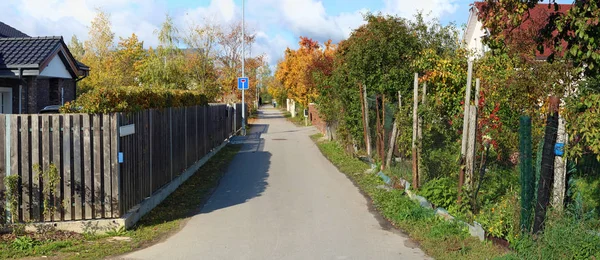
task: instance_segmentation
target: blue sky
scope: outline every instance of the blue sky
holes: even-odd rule
[[[3,10],[0,20],[32,36],[62,35],[68,42],[73,34],[82,40],[87,39],[88,27],[95,13],[95,8],[101,8],[111,14],[111,21],[116,37],[127,37],[134,32],[148,46],[154,46],[158,43],[153,31],[159,27],[167,13],[174,17],[176,25],[184,32],[192,23],[202,23],[207,20],[215,24],[226,26],[241,18],[241,0],[0,0],[0,10]],[[347,38],[351,31],[363,23],[361,14],[367,11],[395,15],[410,19],[419,9],[444,23],[455,22],[459,27],[467,21],[470,1],[466,0],[285,0],[246,0],[246,22],[251,31],[257,33],[257,41],[253,46],[253,55],[264,54],[273,66],[281,56],[286,47],[297,47],[298,36],[306,36],[322,41],[332,38],[335,42]],[[570,3],[570,0],[558,0],[562,3]]]

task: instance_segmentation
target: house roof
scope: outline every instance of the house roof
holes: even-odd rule
[[[0,67],[10,68],[19,67],[24,67],[36,65],[39,66],[58,48],[62,41],[62,37],[28,37],[26,38],[0,38]]]
[[[544,27],[550,16],[554,13],[565,13],[572,8],[572,4],[557,4],[558,9],[554,10],[554,4],[549,5],[548,3],[541,3],[530,9],[527,14],[526,13],[520,26],[509,32],[511,35],[526,34],[533,36],[535,36],[530,34],[536,34]],[[546,59],[554,50],[553,46],[545,46],[543,54],[536,50],[536,59]],[[488,4],[485,2],[475,2],[473,5],[478,13]],[[564,40],[563,43],[562,41],[563,50],[566,48],[567,44]]]
[[[6,24],[2,22],[0,22],[0,38],[19,37],[29,37],[28,35]]]
[[[82,63],[74,59],[63,40],[61,36],[52,36],[50,37],[31,37],[9,38],[0,38],[0,68],[11,69],[24,68],[43,69],[53,57],[60,53],[60,56],[66,66],[71,68],[71,72],[73,76],[84,75],[85,71],[89,71],[89,67]]]

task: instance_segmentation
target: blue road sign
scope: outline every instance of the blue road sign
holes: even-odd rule
[[[238,80],[238,89],[241,90],[243,89],[246,90],[249,88],[249,79],[246,77],[239,77]]]

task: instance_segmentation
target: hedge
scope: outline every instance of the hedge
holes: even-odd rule
[[[61,109],[61,113],[92,113],[133,112],[148,109],[153,109],[173,107],[180,107],[204,105],[208,104],[206,96],[197,91],[185,90],[162,89],[142,87],[114,87],[108,88],[104,87],[94,89],[79,96],[75,101],[66,103]]]

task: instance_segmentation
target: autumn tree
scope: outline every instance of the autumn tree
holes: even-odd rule
[[[287,90],[289,97],[300,103],[303,107],[307,107],[310,102],[315,101],[318,95],[317,84],[312,74],[322,70],[328,70],[324,73],[331,74],[331,68],[326,68],[326,63],[325,54],[331,58],[333,46],[329,40],[324,48],[316,41],[306,37],[300,37],[299,46],[298,50],[286,49],[283,60],[279,63],[275,74],[277,79],[282,82]]]
[[[140,42],[136,34],[132,34],[129,38],[120,38],[117,48],[114,54],[115,68],[119,71],[116,75],[118,78],[118,86],[133,86],[138,85],[139,68],[146,57],[146,53],[143,48],[143,42]]]
[[[161,87],[175,89],[186,89],[189,87],[186,83],[184,70],[185,62],[183,52],[177,46],[180,40],[179,35],[179,31],[175,26],[171,17],[167,14],[165,19],[160,29],[155,31],[160,43],[157,48],[148,50],[148,57],[140,65],[141,72],[139,77],[142,84],[154,87]]]
[[[77,93],[82,93],[95,87],[104,86],[113,86],[117,84],[113,59],[114,59],[112,51],[114,50],[114,34],[111,28],[110,15],[102,10],[98,9],[96,11],[96,15],[92,21],[88,35],[88,39],[84,43],[84,54],[81,61],[91,68],[89,76],[78,85],[80,89]]]
[[[206,95],[211,100],[215,100],[220,93],[221,89],[218,83],[218,73],[215,64],[217,58],[218,38],[217,38],[220,31],[220,27],[211,23],[206,19],[202,25],[194,24],[190,25],[187,35],[183,40],[189,49],[185,52],[186,73],[188,78],[191,83],[191,89],[197,89]]]
[[[221,85],[224,97],[223,101],[228,102],[236,102],[241,100],[241,91],[237,91],[237,78],[241,76],[241,68],[242,52],[246,52],[245,70],[250,79],[250,90],[246,92],[247,98],[252,101],[256,91],[251,91],[256,87],[255,80],[255,71],[263,64],[264,60],[263,56],[250,57],[249,53],[255,40],[255,34],[247,31],[244,37],[246,45],[242,46],[242,26],[241,21],[236,21],[221,29],[217,34],[217,38],[219,46],[217,58],[217,66],[220,75],[219,84]]]
[[[68,47],[71,53],[75,58],[75,59],[79,60],[83,59],[85,53],[85,49],[84,48],[83,43],[80,42],[76,35],[73,35],[69,44],[68,43]]]

